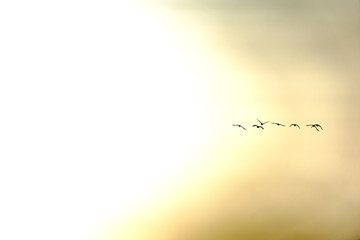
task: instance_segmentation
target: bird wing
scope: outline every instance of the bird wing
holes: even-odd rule
[[[317,127],[316,126],[312,126],[315,127],[316,130],[319,131]]]
[[[305,125],[308,126],[313,126],[313,124],[307,124],[309,125]]]
[[[297,123],[296,125],[300,130],[300,127]]]
[[[259,126],[260,128],[264,130],[265,129],[261,126]]]
[[[280,125],[285,127],[285,125],[283,124],[278,124]]]
[[[252,127],[256,127],[258,126],[254,124]]]
[[[245,130],[247,129],[242,126],[239,127],[241,127]]]
[[[295,126],[295,124],[290,124],[290,126],[288,127]]]
[[[318,124],[316,125],[318,126],[322,129],[320,130],[323,130],[321,126]]]
[[[262,124],[265,124],[269,122],[270,121],[267,121]]]
[[[261,125],[262,123],[258,118],[257,120]]]

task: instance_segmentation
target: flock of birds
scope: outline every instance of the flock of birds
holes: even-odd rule
[[[258,119],[256,120],[261,124],[259,125],[255,124],[251,127],[254,127],[259,128],[264,130],[263,124],[264,125],[270,122],[269,121],[263,122]],[[319,127],[322,131],[323,129],[320,124],[309,124],[305,126],[307,126],[311,128],[315,128],[318,132],[319,131]],[[272,122],[270,123],[279,126],[286,127],[286,125],[280,123],[274,122]],[[298,127],[300,130],[300,126],[298,124],[294,123],[293,123],[289,125],[289,127],[293,127],[291,126]],[[236,126],[244,129],[245,131],[246,129],[246,128],[239,124],[233,124],[233,126]]]

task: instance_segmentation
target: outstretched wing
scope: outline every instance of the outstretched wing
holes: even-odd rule
[[[243,128],[245,130],[247,129],[242,126],[240,124],[239,127]]]
[[[259,126],[260,128],[264,130],[265,129],[261,126]]]
[[[316,126],[320,127],[322,131],[324,129],[320,126],[322,125],[317,124]]]
[[[257,121],[261,124],[263,124],[258,118]]]
[[[296,125],[300,130],[300,127],[297,123]]]

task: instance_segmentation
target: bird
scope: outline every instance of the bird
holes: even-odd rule
[[[293,126],[297,126],[300,130],[300,126],[297,124],[294,123],[289,126],[289,127]]]
[[[257,119],[261,125],[261,126],[269,122],[270,121],[262,122],[258,119]]]
[[[320,127],[322,131],[323,129],[322,128],[321,125],[317,124],[309,124],[305,126],[310,126],[312,129],[313,127],[318,131],[319,131],[317,127]]]
[[[279,123],[271,122],[272,124],[276,124],[278,126],[284,126],[285,128],[285,125]]]
[[[251,127],[255,127],[260,128],[264,130],[264,129],[260,124],[260,126],[255,124]]]
[[[233,126],[237,126],[243,128],[245,130],[247,129],[242,126],[243,125],[237,124],[233,124]]]

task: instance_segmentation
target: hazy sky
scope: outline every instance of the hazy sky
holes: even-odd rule
[[[360,104],[359,59],[360,1],[255,1],[181,0],[95,1],[77,1],[41,2],[12,1],[0,3],[0,61],[2,70],[0,74],[0,185],[1,239],[132,239],[137,240],[286,239],[352,240],[360,237],[360,163],[359,136]],[[257,118],[287,124],[283,127],[267,124],[264,130],[252,128]],[[324,130],[320,131],[304,126],[310,123],[320,123]],[[243,124],[248,130],[232,127],[234,123]],[[287,127],[292,123],[298,123],[301,129]]]

